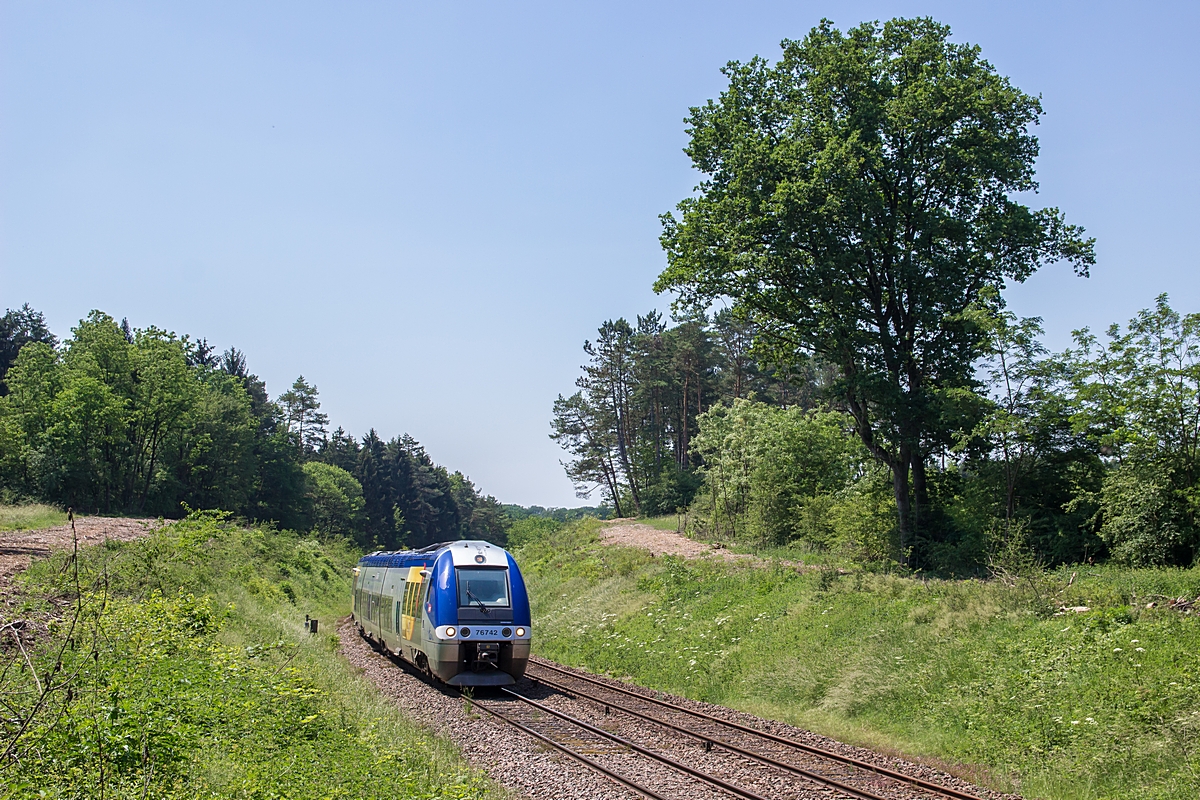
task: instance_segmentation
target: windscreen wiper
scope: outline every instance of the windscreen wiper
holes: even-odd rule
[[[466,589],[466,594],[469,599],[473,599],[482,611],[486,614],[490,614],[490,610],[478,597],[473,594],[468,585]]]

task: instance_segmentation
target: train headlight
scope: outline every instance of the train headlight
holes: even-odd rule
[[[518,627],[516,630],[516,635],[518,638],[526,636],[526,629],[522,627]]]
[[[465,627],[461,629],[460,634],[462,638],[466,638],[470,636],[470,629]]]
[[[454,638],[457,632],[453,626],[448,626],[445,630],[444,634],[446,638]]]

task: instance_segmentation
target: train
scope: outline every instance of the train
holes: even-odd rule
[[[418,550],[373,552],[361,558],[354,569],[353,619],[361,634],[381,649],[399,657],[435,679],[456,687],[512,685],[525,674],[530,654],[531,618],[528,596],[523,577],[512,555],[497,545],[483,541],[466,540],[432,545]]]

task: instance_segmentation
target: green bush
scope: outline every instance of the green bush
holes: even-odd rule
[[[323,534],[340,534],[353,537],[361,533],[363,527],[365,507],[362,486],[349,472],[337,466],[311,460],[303,465],[306,484],[306,494],[311,504],[313,529]]]
[[[531,516],[511,521],[507,534],[507,547],[511,550],[519,548],[531,543],[542,540],[562,528],[563,522],[547,517],[537,517]]]
[[[805,411],[797,407],[783,409],[739,398],[730,406],[716,405],[699,418],[700,429],[691,446],[704,460],[705,491],[692,507],[692,527],[706,537],[747,541],[762,545],[778,545],[797,538],[813,546],[826,546],[836,535],[824,518],[831,495],[848,486],[868,463],[861,445],[847,435],[845,415],[834,412]]]
[[[1110,554],[1118,563],[1140,566],[1171,564],[1190,561],[1198,534],[1188,512],[1187,503],[1173,492],[1168,476],[1157,474],[1152,465],[1120,465],[1105,476],[1100,496],[1100,515],[1103,522],[1098,533],[1110,549]]]

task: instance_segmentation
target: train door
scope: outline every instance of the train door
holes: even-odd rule
[[[401,625],[401,635],[404,640],[410,642],[414,641],[421,631],[419,631],[421,611],[420,601],[424,580],[422,573],[423,566],[410,567],[405,586],[404,600],[402,608]]]
[[[425,582],[424,589],[421,595],[417,612],[418,618],[422,621],[425,637],[431,641],[434,639],[433,632],[435,628],[431,615],[432,607],[430,603],[430,597],[434,583],[431,579]]]

